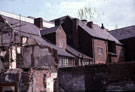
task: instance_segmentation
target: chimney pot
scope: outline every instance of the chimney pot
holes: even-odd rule
[[[101,28],[104,29],[106,28],[104,26],[102,22]]]
[[[91,28],[93,28],[93,21],[91,21],[87,23],[87,26]]]
[[[34,21],[34,23],[38,28],[43,29],[43,19],[41,18],[35,18]]]

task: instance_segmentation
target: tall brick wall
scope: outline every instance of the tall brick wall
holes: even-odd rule
[[[108,54],[107,56],[108,52],[107,45],[108,47],[108,45],[107,41],[102,40],[98,39],[93,39],[94,41],[94,52],[95,56],[94,54],[95,58],[95,63],[97,64],[102,63],[106,63],[107,59]],[[98,52],[98,48],[102,48],[103,49],[103,53],[102,54]]]
[[[135,70],[134,72],[135,67],[135,63],[121,63],[117,64],[103,64],[95,65],[80,67],[69,68],[59,69],[58,74],[58,78],[59,88],[63,90],[72,89],[72,92],[83,92],[99,91],[102,92],[107,90],[112,84],[116,84],[116,86],[121,86],[126,85],[127,81],[128,82],[135,84]],[[134,87],[132,87],[127,90],[129,91],[134,89],[134,91],[135,91]],[[76,85],[76,90],[74,87],[74,85]],[[125,90],[124,86],[123,88],[123,92]],[[62,87],[61,86],[61,85],[65,87],[64,88]],[[77,89],[80,89],[80,90],[78,91]],[[65,91],[63,92],[67,92],[69,91]],[[82,84],[85,83],[85,85]],[[80,87],[81,88],[83,89],[81,90]],[[134,86],[135,86],[135,85],[131,85]],[[128,85],[127,87],[129,87]],[[116,89],[118,89],[117,87]],[[110,91],[112,91],[111,89]],[[122,84],[124,85],[121,85]]]

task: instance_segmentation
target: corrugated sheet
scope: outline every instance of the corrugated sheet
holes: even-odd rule
[[[135,25],[131,26],[118,29],[112,30],[110,31],[110,35],[111,34],[116,38],[119,40],[127,39],[133,37],[135,37]]]

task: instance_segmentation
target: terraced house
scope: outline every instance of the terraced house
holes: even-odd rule
[[[119,42],[116,38],[112,36],[104,26],[103,23],[101,27],[93,23],[92,21],[88,22],[85,20],[79,20],[79,19],[68,16],[63,16],[65,17],[58,18],[50,21],[55,23],[55,26],[61,26],[63,29],[66,35],[67,42],[67,46],[66,51],[67,51],[75,56],[76,56],[74,52],[73,54],[73,49],[80,52],[83,54],[79,54],[77,55],[78,57],[81,56],[81,59],[76,62],[79,64],[84,64],[82,63],[88,64],[92,64],[109,63],[115,63],[119,62],[124,61],[124,51],[122,43]],[[40,34],[44,37],[46,36],[44,34]],[[88,58],[88,60],[85,59],[86,55]],[[69,47],[72,48],[72,49],[69,49]]]

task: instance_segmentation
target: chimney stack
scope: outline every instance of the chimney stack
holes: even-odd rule
[[[87,26],[91,28],[93,28],[93,21],[91,21],[87,23]]]
[[[73,44],[75,48],[79,48],[79,43],[78,38],[79,40],[78,35],[78,31],[79,19],[75,18],[73,20]]]
[[[103,24],[102,22],[101,29],[105,29],[104,25]]]
[[[34,23],[39,29],[43,29],[43,19],[41,18],[35,18],[34,21]]]
[[[60,23],[60,19],[56,19],[58,20],[55,20],[55,26],[57,26],[62,25]]]

